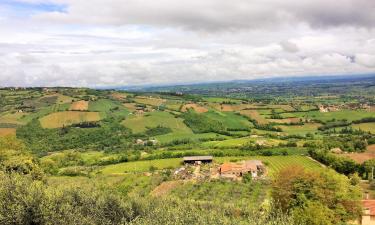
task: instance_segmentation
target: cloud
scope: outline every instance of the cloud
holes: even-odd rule
[[[298,46],[294,43],[289,41],[284,41],[280,43],[281,46],[285,51],[293,53],[298,52],[299,50]]]
[[[158,1],[134,0],[85,1],[81,0],[19,0],[16,4],[26,4],[27,7],[8,5],[0,10],[3,16],[0,22],[0,86],[102,86],[156,84],[262,78],[293,75],[298,76],[308,75],[374,73],[375,63],[375,42],[374,1],[356,0],[342,0],[339,4],[330,0],[293,1],[259,0],[250,1],[240,0],[233,2],[221,0],[200,0],[182,1],[162,0]],[[21,17],[18,10],[20,7],[24,9]]]
[[[66,11],[63,12],[59,11],[47,12],[36,15],[35,17],[43,20],[54,21],[77,24],[92,24],[121,25],[138,24],[154,26],[165,26],[180,27],[188,29],[209,31],[235,29],[261,29],[293,23],[305,23],[311,26],[316,27],[352,26],[367,27],[374,27],[375,17],[375,1],[371,0],[340,0],[340,4],[335,0],[310,0],[306,1],[286,0],[281,2],[278,0],[255,0],[251,1],[245,0],[238,0],[234,2],[223,0],[185,0],[181,1],[169,0],[160,0],[156,1],[148,0],[112,0],[108,1],[96,0],[55,0],[57,4],[67,4]]]

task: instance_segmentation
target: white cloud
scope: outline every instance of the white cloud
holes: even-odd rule
[[[222,0],[200,0],[182,1],[110,0],[106,1],[60,0],[41,1],[37,0],[21,0],[38,8],[40,3],[57,3],[66,5],[65,13],[33,10],[32,17],[18,17],[17,10],[8,5],[0,23],[0,86],[16,85],[35,86],[96,86],[150,84],[260,78],[272,76],[325,74],[362,73],[374,72],[375,64],[375,43],[374,0],[344,0],[338,4],[330,0],[282,1],[250,1],[240,0],[235,3]]]

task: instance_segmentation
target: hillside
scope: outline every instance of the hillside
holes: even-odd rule
[[[288,94],[267,101],[251,98],[235,98],[230,94],[220,97],[179,93],[131,92],[112,90],[95,90],[83,88],[29,88],[25,89],[3,88],[0,92],[0,149],[11,154],[18,151],[8,150],[22,147],[33,160],[6,161],[14,159],[4,154],[1,165],[17,172],[23,167],[25,173],[46,180],[45,192],[55,193],[49,189],[65,190],[69,187],[93,188],[104,196],[100,191],[104,186],[125,199],[148,209],[152,208],[151,199],[156,196],[160,198],[156,203],[164,216],[177,212],[173,209],[168,209],[162,204],[174,204],[184,212],[208,207],[218,223],[228,220],[239,224],[263,218],[254,216],[261,208],[276,209],[269,202],[286,197],[277,195],[274,191],[284,188],[282,174],[292,170],[299,172],[289,174],[290,178],[309,183],[319,189],[321,183],[343,184],[340,190],[333,186],[329,191],[345,198],[358,199],[350,204],[359,204],[361,187],[348,177],[359,176],[365,180],[370,178],[369,171],[374,162],[370,149],[375,143],[375,118],[374,105],[364,97],[359,101],[351,96],[354,92],[347,90],[345,101],[341,95],[320,96],[316,98],[305,96],[290,99]],[[312,207],[322,204],[341,221],[359,216],[358,211],[350,211],[346,204],[339,209],[322,199],[318,200],[312,198],[304,201]],[[206,164],[183,164],[183,156],[213,156],[213,161]],[[244,165],[260,161],[263,168],[250,176],[242,171],[248,171]],[[300,221],[304,218],[284,214],[280,220],[280,224],[288,224],[291,220]],[[143,212],[138,212],[146,225],[150,214]],[[291,205],[282,205],[287,209],[296,212],[302,208]],[[197,213],[194,217],[194,221],[204,220],[204,215]],[[40,185],[38,179],[21,181]],[[354,162],[362,153],[365,160]],[[224,207],[226,215],[219,214]],[[82,198],[91,198],[83,193]],[[36,176],[34,167],[39,168]],[[371,188],[366,187],[373,197]],[[330,151],[339,148],[340,152]],[[26,194],[33,190],[24,190]],[[344,199],[335,199],[339,202]]]

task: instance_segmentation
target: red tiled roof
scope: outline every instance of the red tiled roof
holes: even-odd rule
[[[363,200],[362,202],[363,206],[365,209],[369,209],[370,210],[370,214],[371,216],[375,216],[375,200]]]

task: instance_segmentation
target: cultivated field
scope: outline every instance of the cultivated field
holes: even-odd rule
[[[375,145],[369,145],[366,151],[362,153],[356,153],[338,154],[338,155],[342,157],[346,157],[352,159],[358,163],[362,163],[368,160],[373,159],[375,158]]]
[[[16,129],[14,128],[0,128],[0,137],[11,135],[16,135]]]
[[[306,123],[303,125],[287,125],[289,126],[284,125],[276,126],[282,129],[283,131],[284,132],[290,135],[304,135],[307,133],[314,133],[318,130],[317,129],[322,125],[318,123]]]
[[[171,128],[173,132],[184,133],[192,133],[191,128],[187,127],[181,118],[176,118],[171,114],[167,112],[156,111],[154,112],[147,113],[143,115],[132,115],[125,119],[122,123],[125,126],[129,128],[136,133],[143,132],[147,130],[147,128],[153,128],[159,126],[167,127]]]
[[[345,119],[349,121],[352,121],[362,119],[368,117],[374,117],[374,113],[362,110],[340,110],[342,111],[330,112],[321,112],[317,111],[301,112],[290,113],[286,115],[287,114],[281,114],[282,116],[287,117],[296,117],[310,119],[315,119],[323,121],[326,121],[334,119],[337,120],[341,120]]]
[[[268,124],[268,121],[255,110],[241,110],[240,113],[242,115],[244,115],[252,119],[257,121],[260,124]]]
[[[59,128],[61,127],[79,123],[84,122],[90,122],[99,121],[101,118],[98,112],[87,112],[71,111],[68,111],[64,112],[58,112],[50,114],[40,119],[41,124],[43,128]]]
[[[134,98],[134,101],[138,103],[144,104],[146,105],[159,106],[166,102],[166,100],[165,99],[150,97],[139,96],[139,97]]]
[[[185,104],[181,109],[182,112],[185,112],[189,110],[187,109],[192,109],[198,113],[203,113],[208,112],[208,109],[200,105],[193,103],[195,104],[191,103],[189,104]]]
[[[89,102],[87,101],[82,100],[74,102],[73,102],[70,107],[70,110],[77,111],[84,111],[88,110],[89,104]]]
[[[0,125],[1,123],[10,124],[14,124],[19,125],[24,124],[24,121],[23,123],[22,118],[29,114],[28,113],[16,112],[14,113],[8,113],[4,115],[0,116]]]

